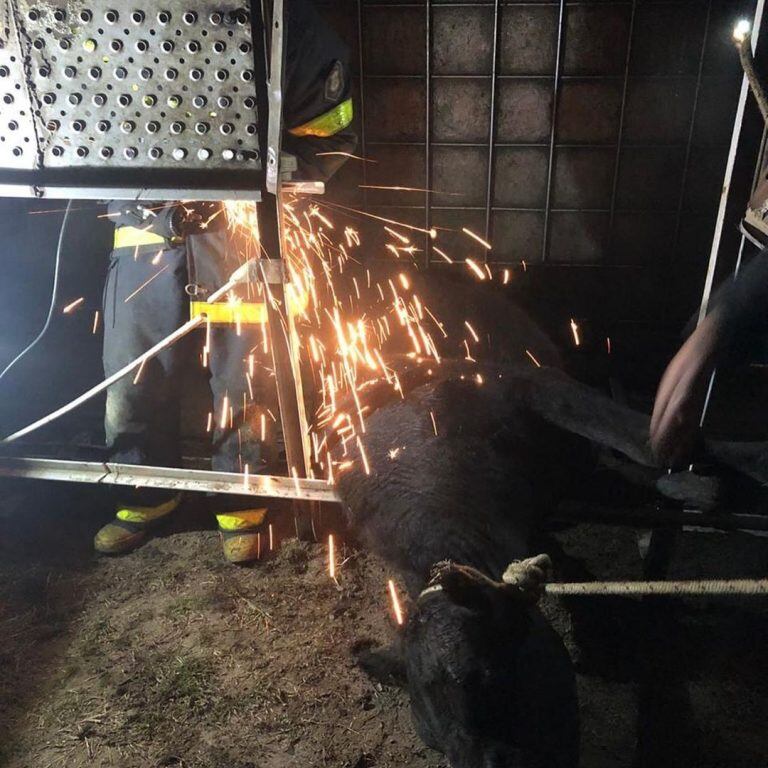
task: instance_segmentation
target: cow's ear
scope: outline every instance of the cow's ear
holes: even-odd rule
[[[397,641],[389,646],[376,646],[374,641],[366,639],[357,641],[352,647],[352,653],[357,663],[369,678],[382,684],[403,687],[407,686],[407,676],[404,652],[401,641]]]

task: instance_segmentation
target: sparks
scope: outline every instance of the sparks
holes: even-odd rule
[[[532,361],[536,366],[540,368],[542,366],[541,365],[534,355],[528,350],[526,348],[526,354]]]
[[[273,551],[274,547],[274,539],[273,526],[271,522],[268,527],[269,539],[269,551]]]
[[[370,467],[368,461],[368,459],[361,440],[359,436],[356,439],[357,444],[360,454],[364,469],[365,475],[370,475]]]
[[[403,622],[403,615],[394,581],[391,578],[388,582],[388,587],[393,611],[398,625],[402,626]]]
[[[606,337],[606,342],[607,352],[610,356],[612,350],[610,337]]]
[[[93,325],[92,330],[92,334],[96,334],[99,324],[99,320],[100,314],[98,310],[96,310],[94,314]]]
[[[429,411],[435,436],[438,436],[438,432],[434,412],[431,410]]]
[[[471,271],[475,273],[480,280],[486,280],[486,275],[476,262],[470,258],[466,258],[465,261],[466,264]]]
[[[124,299],[124,303],[127,303],[152,282],[161,274],[171,266],[167,264],[159,270]]]
[[[336,562],[334,540],[333,534],[329,534],[328,539],[328,565],[329,575],[332,580],[336,581]]]
[[[574,340],[575,346],[580,346],[580,341],[579,330],[577,324],[572,317],[570,321],[570,326],[571,330]]]
[[[462,231],[470,237],[482,245],[486,250],[492,250],[492,245],[484,239],[472,231],[465,227],[462,227]]]
[[[476,332],[473,327],[469,322],[465,320],[464,323],[470,332],[473,338],[476,343],[479,342],[479,338]]]
[[[63,314],[69,314],[82,304],[84,301],[84,297],[80,297],[67,305],[62,310]]]

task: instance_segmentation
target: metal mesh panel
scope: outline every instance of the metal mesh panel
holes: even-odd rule
[[[40,178],[75,186],[77,178],[90,180],[95,185],[132,186],[141,173],[142,184],[162,183],[169,171],[199,172],[188,188],[257,188],[260,170],[252,28],[248,12],[243,6],[190,1],[153,4],[140,0],[129,5],[101,1],[41,3],[34,0],[5,0],[0,7],[0,168],[60,171]]]

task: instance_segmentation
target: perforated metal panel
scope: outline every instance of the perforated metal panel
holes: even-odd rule
[[[213,2],[118,3],[113,0],[93,0],[45,3],[29,0],[0,0],[0,183],[22,183],[36,177],[38,187],[63,186],[123,187],[129,197],[138,187],[174,186],[176,191],[259,189],[261,176],[257,114],[257,78],[254,72],[254,39],[249,13],[242,3],[224,5]],[[38,173],[20,176],[21,169]]]

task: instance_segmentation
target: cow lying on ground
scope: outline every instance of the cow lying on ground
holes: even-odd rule
[[[452,768],[499,768],[577,765],[578,759],[578,723],[574,676],[564,644],[535,606],[538,585],[544,577],[548,561],[540,558],[503,578],[510,563],[529,557],[531,536],[560,498],[567,497],[595,467],[594,444],[612,449],[641,465],[654,465],[647,446],[648,418],[618,405],[553,368],[484,366],[480,385],[467,367],[464,375],[449,365],[430,382],[418,386],[419,373],[412,375],[406,398],[380,405],[368,418],[365,445],[371,472],[366,475],[359,460],[337,479],[348,522],[367,546],[399,570],[415,603],[402,639],[401,670],[407,680],[416,727],[424,742],[447,755]],[[749,467],[760,476],[762,462],[742,446],[712,445],[713,454],[736,465],[750,458]],[[371,667],[378,662],[370,651],[361,657]]]

